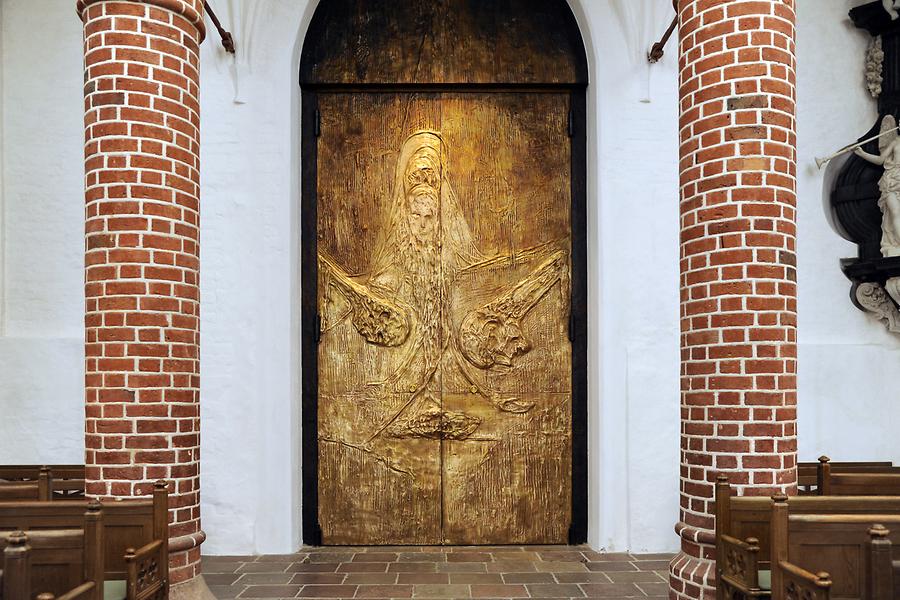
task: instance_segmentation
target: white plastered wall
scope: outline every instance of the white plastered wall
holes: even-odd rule
[[[893,394],[900,368],[900,337],[888,333],[885,327],[852,306],[849,299],[850,283],[839,270],[838,259],[856,256],[856,246],[834,234],[828,225],[822,199],[823,172],[815,167],[814,156],[824,156],[856,140],[870,129],[877,119],[877,105],[865,89],[864,58],[870,35],[853,27],[846,15],[851,7],[865,3],[858,0],[801,0],[798,30],[799,147],[798,184],[798,325],[799,447],[801,460],[813,460],[825,453],[835,460],[900,459],[900,442],[888,424],[900,419],[900,407]]]
[[[2,41],[2,149],[0,153],[0,236],[0,320],[0,462],[83,462],[83,453],[83,176],[83,134],[81,33],[71,3],[22,0],[2,0],[0,34]]]
[[[297,81],[300,46],[316,0],[216,0],[212,3],[228,27],[232,21],[242,53],[237,65],[223,52],[212,28],[202,52],[202,338],[202,514],[207,553],[284,553],[299,546],[300,510],[299,387],[299,92]],[[640,102],[646,91],[646,70],[635,65],[609,0],[572,0],[589,56],[589,231],[590,543],[608,550],[665,551],[678,547],[672,528],[678,513],[678,300],[677,91],[674,41],[664,61],[652,69],[649,104]],[[5,277],[1,279],[7,327],[0,340],[0,462],[77,462],[82,456],[82,185],[81,30],[70,0],[2,0],[2,197],[5,204]],[[821,205],[820,174],[807,168],[813,156],[844,144],[869,128],[875,115],[861,85],[864,39],[845,25],[847,0],[800,0],[800,364],[801,452],[808,458],[826,450],[841,458],[900,458],[900,446],[889,438],[886,424],[895,409],[888,396],[900,343],[848,302],[849,283],[837,269],[838,258],[853,255],[853,247],[829,230]]]

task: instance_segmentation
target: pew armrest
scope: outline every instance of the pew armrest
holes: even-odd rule
[[[72,600],[91,599],[96,586],[95,582],[89,581],[78,586],[55,599],[58,600]]]
[[[166,558],[166,540],[155,540],[135,551],[130,549],[126,553],[125,557],[128,575],[127,584],[127,600],[165,600],[168,596],[168,566]]]
[[[773,591],[773,597],[790,598],[803,598],[807,600],[829,600],[832,582],[828,573],[813,574],[787,561],[782,561],[772,567],[780,570],[781,590]]]
[[[746,595],[759,595],[764,593],[759,584],[758,557],[760,549],[756,540],[752,538],[745,542],[731,536],[723,534],[720,537],[720,546],[722,554],[718,567],[720,580],[727,587],[741,592]]]

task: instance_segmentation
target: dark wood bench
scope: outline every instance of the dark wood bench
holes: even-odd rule
[[[39,482],[44,472],[50,483],[50,492],[53,498],[71,498],[84,497],[85,483],[85,465],[0,465],[0,486],[4,482],[15,483]]]
[[[35,473],[33,478],[23,480],[15,479],[6,479],[0,476],[0,501],[21,501],[34,500],[47,501],[51,499],[51,482],[49,469],[45,468],[41,468]]]
[[[717,599],[722,600],[729,597],[766,598],[771,597],[771,538],[772,500],[767,497],[734,497],[726,476],[719,476],[716,485],[716,499]],[[791,499],[791,513],[796,514],[817,514],[828,515],[847,514],[870,515],[900,514],[900,497],[854,496],[837,497],[815,496],[799,496]],[[747,563],[751,560],[755,568]]]
[[[900,561],[895,558],[896,551],[890,539],[890,531],[883,524],[875,524],[869,531],[869,587],[871,600],[893,600],[900,597]]]
[[[837,471],[828,460],[821,460],[817,470],[817,493],[821,496],[900,496],[900,469],[895,468],[885,469],[873,469],[866,471]]]
[[[779,562],[788,561],[803,569],[829,571],[832,584],[830,591],[831,597],[837,600],[871,600],[875,592],[870,561],[872,549],[871,532],[878,524],[888,544],[900,543],[900,514],[794,514],[795,499],[780,496],[773,499],[771,531],[772,583],[773,592],[784,587],[783,572],[775,568]],[[890,562],[898,560],[900,556],[889,554]],[[883,525],[894,528],[895,534],[890,533]],[[899,545],[894,552],[900,551]]]
[[[168,491],[166,482],[157,482],[154,486],[152,498],[145,498],[107,501],[103,503],[104,569],[108,597],[145,598],[147,593],[154,598],[165,598],[168,593]],[[0,531],[76,529],[89,502],[85,500],[57,500],[52,502],[0,502]],[[145,586],[133,590],[132,586]],[[143,573],[139,579],[137,573]]]
[[[815,462],[798,462],[798,486],[800,495],[816,495],[818,491],[818,472],[820,463],[827,462],[831,465],[832,472],[838,473],[869,472],[889,472],[895,470],[900,470],[900,467],[895,467],[891,461],[860,461],[838,462],[832,461],[826,456],[822,456]]]
[[[49,594],[64,600],[103,600],[103,537],[102,514],[99,504],[94,504],[83,514],[80,529],[49,530],[23,532],[19,531],[0,536],[0,544],[3,548],[2,594],[3,600],[30,600],[37,594]]]

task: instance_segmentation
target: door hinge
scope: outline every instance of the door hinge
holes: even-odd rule
[[[321,111],[316,107],[314,118],[315,119],[314,128],[315,137],[320,137],[321,133]]]
[[[574,137],[575,133],[575,117],[574,112],[571,108],[568,113],[567,123],[568,137]]]
[[[317,344],[321,341],[322,327],[322,320],[321,315],[317,313],[315,317],[315,340]]]

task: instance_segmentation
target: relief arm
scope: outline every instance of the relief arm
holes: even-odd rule
[[[365,338],[367,342],[376,345],[390,347],[402,345],[406,340],[410,331],[409,317],[401,307],[368,286],[355,281],[329,258],[320,253],[319,258],[319,269],[324,278],[324,285],[338,290],[347,300],[351,307],[351,316],[353,324],[358,333]]]
[[[890,152],[890,147],[886,149],[886,152],[881,155],[875,155],[858,148],[854,152],[854,154],[875,165],[883,166],[887,158],[887,154],[885,154]]]

